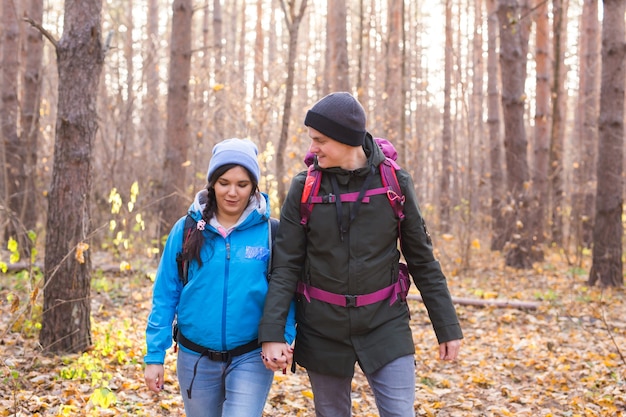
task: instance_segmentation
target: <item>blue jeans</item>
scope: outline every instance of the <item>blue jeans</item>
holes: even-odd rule
[[[396,359],[371,374],[365,374],[372,389],[380,417],[415,417],[414,403],[415,399],[415,366],[414,355],[408,355]],[[316,417],[351,417],[351,386],[352,376],[346,377],[331,376],[308,371],[309,378],[314,396],[314,401]]]
[[[265,368],[260,356],[260,348],[239,356],[233,357],[231,363],[225,362],[213,361],[204,356],[199,360],[190,398],[188,392],[194,373],[194,367],[200,355],[179,350],[177,362],[177,373],[185,410],[187,417],[245,417],[262,416],[263,409],[273,380],[274,373]]]

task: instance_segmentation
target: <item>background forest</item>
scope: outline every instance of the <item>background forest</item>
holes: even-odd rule
[[[2,381],[0,415],[80,415],[84,406],[91,414],[139,415],[176,414],[182,409],[173,386],[166,398],[154,399],[142,387],[143,332],[150,299],[150,288],[164,238],[204,183],[212,145],[227,137],[246,137],[255,141],[261,151],[262,189],[268,191],[276,217],[292,176],[303,168],[308,141],[302,122],[307,109],[331,90],[355,93],[366,109],[370,133],[390,139],[399,151],[399,164],[414,175],[416,191],[459,308],[466,337],[466,357],[457,366],[435,362],[433,353],[421,346],[417,412],[422,415],[617,415],[624,411],[626,318],[623,289],[624,173],[625,2],[621,0],[89,0],[0,0],[0,124],[0,220],[3,230],[0,263]],[[267,415],[310,415],[310,396],[302,373],[276,379]],[[433,342],[416,293],[413,302],[416,341]],[[375,415],[371,396],[357,378],[357,415]]]

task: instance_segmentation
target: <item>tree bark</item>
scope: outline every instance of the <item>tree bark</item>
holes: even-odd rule
[[[536,94],[534,138],[534,166],[532,180],[532,211],[537,214],[530,217],[530,226],[536,243],[540,244],[545,241],[545,228],[548,209],[549,194],[548,183],[549,143],[551,121],[550,104],[550,40],[548,3],[543,0],[535,0],[536,5],[535,12],[536,31],[535,38],[536,50],[535,54],[536,70]]]
[[[452,0],[445,0],[445,34],[444,79],[444,102],[442,126],[441,168],[439,204],[440,230],[444,233],[449,233],[451,230],[450,218],[451,206],[451,192],[450,187],[453,170],[451,154],[452,143],[451,118],[451,89],[453,46],[452,9]]]
[[[291,105],[293,97],[295,68],[295,63],[297,51],[298,37],[299,27],[306,9],[307,0],[300,0],[300,5],[297,9],[296,0],[281,0],[281,5],[285,14],[286,24],[289,35],[289,45],[287,65],[287,74],[285,98],[281,131],[276,154],[279,156],[276,159],[276,174],[278,181],[278,185],[277,189],[280,208],[285,200],[288,185],[285,176],[284,158],[289,130],[289,121],[291,117]]]
[[[599,52],[599,37],[598,0],[584,0],[583,11],[581,20],[582,26],[579,45],[579,91],[577,108],[575,152],[578,165],[574,167],[574,192],[572,198],[572,205],[575,241],[578,252],[582,253],[582,248],[591,248],[594,218],[595,193],[596,153],[589,151],[596,148],[598,140],[598,128],[597,124],[599,101],[599,89],[598,76],[600,59]]]
[[[223,18],[221,0],[214,0],[213,5],[213,50],[215,66],[215,75],[217,83],[225,86],[227,82],[227,76],[224,64],[225,60],[223,40]],[[213,129],[210,129],[214,132],[215,144],[226,137],[226,108],[227,102],[224,96],[225,90],[221,88],[217,89],[213,89],[215,102],[214,104]]]
[[[97,122],[96,99],[104,57],[101,39],[101,0],[83,0],[79,2],[66,1],[65,7],[63,35],[56,47],[59,82],[58,93],[58,106],[52,180],[50,191],[45,251],[44,288],[44,304],[40,342],[44,350],[55,353],[84,351],[91,343],[90,326],[90,294],[91,260],[87,247],[90,237],[90,197],[92,181],[91,163],[93,143],[98,126]]]
[[[147,41],[145,45],[145,64],[143,65],[146,93],[146,97],[157,97],[159,89],[158,58],[158,51],[160,34],[158,21],[159,17],[159,0],[148,0],[147,29]],[[158,103],[156,100],[147,100],[143,104],[145,120],[145,129],[148,139],[145,143],[149,150],[149,153],[156,156],[161,160],[163,142],[162,141],[161,127]]]
[[[604,0],[602,32],[602,61],[600,103],[598,161],[596,207],[593,241],[592,265],[588,281],[590,285],[598,285],[602,287],[615,286],[623,286],[622,238],[624,233],[622,221],[623,207],[624,114],[625,70],[626,47],[624,14],[626,10],[626,3],[621,0]]]
[[[488,29],[487,94],[487,121],[489,132],[490,190],[491,194],[491,226],[492,236],[490,250],[499,251],[503,249],[506,241],[504,210],[504,181],[502,155],[502,146],[500,112],[499,69],[497,51],[498,30],[497,0],[487,0]]]
[[[385,136],[400,150],[405,150],[404,136],[405,116],[404,100],[405,96],[404,85],[404,41],[404,11],[404,0],[388,0],[388,17],[387,34],[386,57],[385,61],[386,68],[385,91],[385,115],[383,123]],[[402,166],[407,166],[407,157],[406,152],[402,151],[399,156]]]
[[[347,42],[347,17],[346,0],[328,0],[327,6],[328,10],[327,17],[327,34],[326,38],[327,46],[327,55],[328,59],[326,67],[329,71],[327,81],[327,92],[340,91],[345,91],[350,92],[349,72]]]
[[[28,153],[33,151],[20,138],[18,132],[18,82],[19,62],[18,58],[19,42],[19,26],[17,4],[11,0],[2,0],[2,60],[0,76],[1,82],[0,129],[2,136],[3,155],[4,159],[2,165],[4,179],[1,198],[4,203],[0,205],[4,208],[6,221],[3,233],[5,243],[10,238],[16,239],[18,243],[18,249],[22,257],[27,256],[30,252],[30,242],[27,235],[27,229],[23,223],[25,211],[33,208],[24,206],[26,202],[24,193],[28,185],[26,173],[26,166],[28,162]]]
[[[564,64],[567,34],[567,18],[568,0],[553,0],[553,48],[554,54],[553,67],[552,102],[552,122],[550,136],[548,175],[550,182],[550,211],[551,241],[559,246],[563,246],[563,214],[565,210],[564,203],[564,191],[563,187],[564,177],[564,141],[565,125],[564,120],[566,113],[567,96],[565,92],[565,81],[567,72]]]
[[[167,106],[166,144],[162,183],[164,192],[161,208],[161,220],[164,230],[169,230],[175,222],[186,210],[185,204],[186,186],[188,176],[186,167],[187,155],[190,144],[190,138],[188,117],[189,95],[189,85],[191,61],[191,38],[192,0],[175,0],[172,7],[173,13],[170,50],[170,61]]]
[[[23,92],[21,118],[21,141],[24,145],[26,158],[25,167],[26,183],[24,187],[23,204],[23,224],[26,230],[36,230],[38,213],[42,211],[40,204],[38,188],[37,163],[37,153],[39,142],[40,114],[42,79],[43,39],[42,33],[34,27],[28,27],[24,30],[26,35],[25,54],[25,68],[23,74]],[[41,23],[43,18],[43,0],[30,0],[26,16],[36,22]]]
[[[263,0],[257,0],[256,9],[255,45],[254,56],[254,62],[253,99],[260,101],[264,97],[265,83],[264,74],[265,70],[264,63],[264,52],[265,54],[264,41],[265,37],[263,33]]]
[[[506,254],[506,265],[523,269],[532,268],[532,244],[529,227],[529,206],[528,189],[529,173],[527,155],[527,143],[524,119],[524,88],[526,73],[526,60],[527,40],[525,36],[524,23],[520,19],[522,15],[520,6],[517,0],[500,0],[498,10],[498,16],[500,24],[500,60],[502,83],[502,100],[505,128],[505,155],[507,174],[507,182],[511,200],[511,206],[515,215],[507,225],[509,232],[509,247]]]

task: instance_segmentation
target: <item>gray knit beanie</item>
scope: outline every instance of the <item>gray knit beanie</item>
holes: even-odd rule
[[[304,124],[339,142],[343,143],[350,146],[362,146],[366,132],[366,118],[364,110],[360,103],[349,93],[345,92],[336,92],[328,95],[317,102],[307,113],[305,119]]]
[[[260,174],[260,169],[257,158],[258,151],[256,146],[252,141],[245,139],[232,138],[221,141],[214,146],[207,174],[207,181],[209,181],[215,170],[221,166],[228,164],[235,164],[240,165],[247,169],[252,175],[258,185]]]

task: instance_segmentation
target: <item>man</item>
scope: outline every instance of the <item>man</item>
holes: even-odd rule
[[[443,360],[456,360],[460,348],[462,333],[444,275],[433,254],[431,241],[419,208],[410,174],[402,169],[396,172],[404,199],[404,219],[400,225],[385,193],[363,197],[366,191],[383,186],[378,166],[386,158],[366,129],[365,113],[359,102],[350,93],[338,92],[324,97],[308,111],[305,121],[311,141],[310,150],[315,156],[315,168],[323,172],[318,196],[325,196],[326,204],[315,204],[307,223],[302,225],[301,198],[307,173],[300,173],[293,180],[281,213],[281,221],[274,248],[272,274],[263,316],[259,328],[259,340],[262,344],[262,356],[267,367],[272,370],[285,369],[291,362],[291,352],[284,342],[284,329],[289,306],[295,292],[299,292],[296,317],[297,325],[296,347],[293,355],[296,362],[307,370],[314,396],[316,417],[348,417],[352,414],[350,394],[355,362],[359,363],[373,391],[380,416],[414,417],[415,381],[415,359],[408,307],[402,300],[375,298],[380,290],[392,286],[398,279],[400,253],[396,247],[399,233],[402,251],[413,279],[422,296],[439,343],[439,357]],[[348,198],[348,193],[358,198]]]

